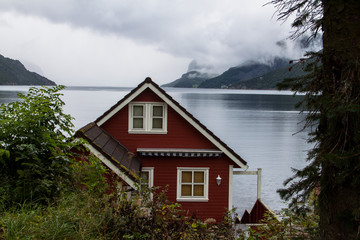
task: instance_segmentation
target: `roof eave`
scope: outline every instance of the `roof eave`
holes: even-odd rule
[[[198,120],[169,95],[155,83],[149,78],[147,78],[121,100],[112,107],[96,120],[95,122],[99,127],[103,124],[134,99],[145,90],[148,88],[154,92],[166,103],[198,130],[202,134],[207,138],[236,164],[234,167],[239,167],[245,170],[248,170],[247,162],[244,160],[229,147],[217,137]]]

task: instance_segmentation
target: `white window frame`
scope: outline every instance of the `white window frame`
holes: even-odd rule
[[[148,178],[148,187],[151,188],[154,186],[154,167],[142,167],[141,172],[147,172],[149,173]],[[153,198],[153,193],[150,193],[150,200],[154,199]],[[142,187],[141,185],[140,188]]]
[[[186,167],[177,167],[177,196],[176,200],[179,202],[208,202],[209,184],[209,168]],[[182,172],[184,171],[193,171],[191,172],[198,171],[203,171],[204,173],[204,196],[181,196],[182,176]]]
[[[147,172],[149,173],[149,177],[148,186],[150,188],[154,186],[154,167],[142,167],[141,172]]]
[[[129,104],[129,113],[128,128],[128,132],[132,134],[166,134],[167,132],[167,105],[166,103],[156,102],[132,102],[130,103]],[[141,129],[135,129],[133,126],[133,106],[143,106],[143,128]],[[163,108],[163,112],[162,121],[163,125],[161,129],[153,129],[152,123],[153,117],[153,106],[162,106]]]

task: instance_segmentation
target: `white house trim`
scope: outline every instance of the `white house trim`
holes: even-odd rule
[[[100,127],[104,123],[130,102],[142,92],[148,88],[152,90],[156,94],[167,104],[172,108],[192,125],[196,129],[226,155],[234,162],[243,169],[246,170],[248,169],[248,166],[244,164],[234,155],[222,144],[218,141],[196,122],[190,117],[171,100],[165,95],[156,87],[150,83],[145,83],[128,97],[110,112],[101,118],[97,123]]]
[[[97,150],[92,146],[89,144],[84,144],[90,151],[92,153],[98,158],[108,167],[116,174],[122,179],[131,187],[134,189],[137,189],[137,186],[134,181],[127,176],[127,175],[120,171],[118,167],[117,167],[106,158]]]
[[[153,102],[131,102],[129,104],[128,129],[128,133],[133,134],[166,134],[167,132],[167,106],[165,103]],[[143,125],[144,123],[143,129],[135,129],[133,126],[133,106],[137,106],[135,105],[141,106],[144,108]],[[154,106],[161,106],[163,109],[163,113],[162,120],[163,120],[161,129],[153,129],[152,122],[153,117],[152,112],[152,107]]]
[[[144,172],[149,172],[149,177],[148,181],[149,179],[148,185],[150,188],[154,186],[154,167],[142,167],[141,171]]]
[[[142,92],[147,88],[148,88],[147,84],[145,84],[137,90],[132,94],[125,99],[124,100],[123,102],[116,107],[110,112],[97,122],[98,126],[100,126],[108,120],[120,110],[129,103]]]
[[[228,210],[230,211],[233,207],[232,199],[233,195],[233,190],[232,192],[233,186],[233,165],[229,165],[229,188],[228,205]]]
[[[197,123],[184,112],[161,92],[155,87],[152,84],[148,83],[147,84],[151,90],[152,90],[165,102],[192,125],[201,133],[207,138],[217,147],[226,155],[243,169],[246,170],[248,169],[248,166],[242,163],[220,143]]]

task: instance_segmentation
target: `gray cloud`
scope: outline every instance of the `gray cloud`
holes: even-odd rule
[[[240,64],[247,60],[257,60],[261,58],[278,55],[298,55],[293,43],[286,43],[287,48],[280,47],[276,43],[285,40],[290,31],[289,24],[282,24],[271,18],[275,10],[270,6],[262,7],[268,0],[226,0],[222,1],[212,0],[199,0],[195,1],[179,0],[170,1],[164,0],[151,0],[147,1],[133,0],[129,1],[123,0],[29,0],[1,0],[0,5],[0,12],[14,12],[28,16],[35,16],[57,24],[64,24],[74,29],[87,29],[101,36],[115,36],[127,39],[141,45],[152,46],[159,51],[177,58],[188,59],[194,59],[200,64],[206,66],[214,66],[219,73],[232,66]]]

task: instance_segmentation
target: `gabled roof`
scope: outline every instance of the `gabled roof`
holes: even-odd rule
[[[187,121],[220,150],[232,160],[236,165],[235,167],[240,167],[247,171],[248,166],[246,162],[235,152],[223,142],[216,136],[206,127],[191,114],[169,95],[161,88],[148,77],[134,89],[122,99],[113,106],[95,121],[96,124],[101,127],[102,123],[103,124],[129,103],[146,89],[150,89],[156,94],[166,103]]]
[[[76,132],[75,135],[76,138],[82,138],[88,141],[88,144],[84,145],[95,155],[108,167],[112,170],[118,175],[126,182],[132,187],[134,187],[137,176],[141,169],[141,160],[135,156],[135,155],[128,151],[128,149],[121,144],[107,132],[103,129],[98,126],[94,123],[90,123],[83,127]]]
[[[279,221],[279,220],[275,212],[271,210],[271,208],[264,203],[260,198],[258,198],[255,203],[251,211],[250,213],[250,211],[246,209],[240,221],[241,224],[259,224],[263,223],[261,221],[265,219],[265,213],[270,214],[275,217],[275,219]]]

